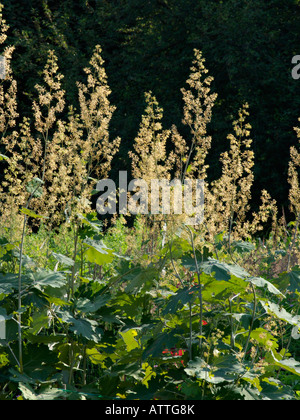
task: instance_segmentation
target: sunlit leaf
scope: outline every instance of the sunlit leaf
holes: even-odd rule
[[[52,256],[60,263],[66,266],[74,266],[74,260],[64,255],[55,253],[56,252],[52,252]]]
[[[232,275],[241,279],[246,279],[244,278],[250,277],[249,273],[239,266],[238,265],[230,264],[209,258],[208,260],[200,264],[200,268],[205,273],[215,277],[218,280],[223,280],[228,281]]]
[[[42,219],[47,217],[41,215],[37,215],[35,212],[29,209],[23,207],[20,211],[22,213],[28,216],[29,217],[31,217],[35,219]]]
[[[128,259],[129,258],[118,255],[113,249],[109,248],[101,241],[96,241],[89,238],[86,238],[84,242],[83,242],[87,247],[85,251],[85,255],[87,259],[90,263],[95,263],[100,266],[111,263],[113,261],[118,258]]]
[[[300,327],[300,316],[296,315],[293,315],[286,311],[285,309],[274,303],[269,301],[267,302],[260,301],[261,304],[267,313],[276,317],[292,325]]]
[[[271,293],[275,295],[280,295],[283,297],[285,296],[270,282],[260,277],[252,277],[246,280],[249,281],[250,281],[258,287],[261,288],[267,288],[267,290]]]
[[[56,272],[48,270],[42,269],[38,269],[36,272],[31,274],[31,276],[33,280],[33,286],[34,286],[41,289],[42,288],[48,287],[55,288],[61,288],[65,286],[66,286],[66,281],[65,274],[60,272]]]
[[[241,241],[233,241],[231,245],[233,250],[234,250],[242,254],[242,253],[249,252],[253,251],[255,249],[255,245],[249,242]]]
[[[135,329],[131,329],[124,332],[120,332],[120,334],[122,337],[126,345],[126,348],[128,352],[132,351],[134,349],[139,347],[139,344],[136,338],[138,334]]]
[[[274,353],[271,351],[272,356],[276,366],[278,366],[298,376],[300,376],[300,362],[292,358],[279,360],[275,357]]]

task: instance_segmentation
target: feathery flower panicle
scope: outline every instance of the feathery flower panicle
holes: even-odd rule
[[[59,189],[54,187],[53,182],[55,171],[57,166],[53,157],[54,150],[58,152],[55,140],[61,122],[58,117],[63,111],[65,107],[65,92],[62,88],[61,83],[63,76],[59,71],[58,60],[53,50],[49,50],[46,64],[43,71],[43,85],[37,84],[35,88],[38,94],[38,99],[33,101],[32,105],[34,118],[35,140],[38,145],[37,148],[43,152],[39,154],[39,161],[35,163],[38,167],[38,176],[43,182],[43,194],[37,198],[33,199],[31,205],[36,212],[49,218],[48,223],[56,223],[59,218],[58,214],[61,210],[59,200],[57,199],[60,193]],[[66,184],[66,180],[63,178],[60,179],[61,190]]]
[[[111,167],[112,159],[119,149],[121,139],[118,137],[111,141],[109,134],[109,125],[116,107],[110,104],[109,97],[111,91],[108,85],[106,72],[103,66],[104,62],[101,55],[101,47],[97,44],[90,62],[90,67],[83,69],[87,75],[87,84],[78,83],[80,110],[80,130],[82,131],[81,144],[81,154],[82,158],[87,164],[87,169],[88,177],[92,175],[102,178],[107,177]]]
[[[227,138],[230,142],[230,150],[221,154],[220,160],[222,164],[222,174],[220,178],[212,182],[210,188],[208,195],[208,203],[206,209],[208,223],[210,224],[210,232],[216,233],[222,231],[227,231],[233,227],[233,220],[235,220],[235,229],[241,230],[243,222],[245,222],[246,214],[249,209],[249,200],[251,197],[251,188],[253,184],[254,177],[252,172],[252,168],[254,164],[254,154],[250,148],[252,141],[249,137],[251,128],[250,124],[244,122],[249,114],[247,110],[249,105],[245,104],[239,112],[239,118],[233,124],[234,134],[229,134]]]
[[[45,144],[49,139],[49,130],[51,130],[55,123],[57,118],[57,114],[61,113],[64,109],[65,105],[65,92],[61,87],[61,80],[63,79],[63,75],[57,72],[59,69],[54,51],[50,50],[48,53],[48,57],[47,62],[43,71],[44,86],[37,84],[35,87],[38,93],[38,102],[33,101],[33,108],[35,119],[35,129],[42,134]],[[46,143],[45,147],[47,147]]]
[[[205,180],[207,176],[208,165],[205,165],[205,161],[211,146],[212,137],[207,134],[207,126],[211,121],[212,113],[212,109],[215,103],[217,97],[217,93],[211,93],[210,86],[213,80],[213,76],[205,76],[208,72],[205,66],[205,60],[199,50],[195,49],[193,64],[190,69],[191,73],[186,83],[189,85],[190,89],[180,89],[183,95],[184,107],[183,111],[184,117],[182,122],[190,128],[191,136],[190,144],[188,147],[188,154],[184,159],[184,170],[182,176],[183,180],[188,172],[188,178],[194,177]],[[173,129],[173,141],[179,140],[178,136]],[[181,151],[183,146],[183,139],[180,139]]]
[[[16,128],[18,115],[17,108],[17,84],[13,77],[11,66],[12,55],[14,50],[13,46],[4,46],[2,55],[4,68],[3,69],[2,79],[0,82],[0,140],[1,152],[7,157],[0,160],[1,171],[4,179],[0,188],[0,196],[1,206],[0,213],[2,218],[6,220],[8,227],[12,219],[11,215],[17,212],[14,202],[22,199],[23,193],[18,176],[23,170],[21,162],[20,154],[13,151],[17,148],[18,134]],[[0,45],[5,44],[9,27],[3,17],[3,5],[0,3]]]
[[[170,134],[170,130],[163,130],[162,127],[161,121],[163,117],[163,111],[152,92],[145,93],[146,106],[145,113],[142,117],[142,121],[137,136],[134,141],[134,148],[135,152],[128,152],[132,160],[132,174],[135,179],[143,179],[148,182],[149,187],[152,179],[171,179],[171,171],[173,166],[174,156],[172,152],[168,157],[167,154],[166,147]]]
[[[12,77],[10,66],[12,49],[6,49],[6,79],[0,86],[0,132],[2,131],[1,143],[5,145],[8,159],[3,162],[5,177],[0,190],[1,198],[9,213],[25,204],[30,194],[26,187],[35,176],[43,181],[43,194],[31,200],[30,206],[36,213],[46,216],[49,227],[60,223],[73,213],[91,211],[89,198],[94,187],[90,182],[92,176],[107,177],[111,166],[111,162],[119,147],[120,139],[109,140],[109,123],[115,109],[110,103],[108,97],[110,93],[101,55],[101,48],[97,46],[90,62],[90,67],[85,70],[87,77],[87,84],[78,84],[79,92],[80,112],[78,116],[71,106],[67,122],[59,118],[65,107],[65,92],[62,88],[63,75],[59,72],[58,61],[54,51],[48,51],[48,58],[43,73],[43,84],[35,85],[39,97],[33,103],[34,125],[26,117],[19,125],[19,131],[10,129],[16,124],[16,85]],[[0,14],[0,28],[7,31]],[[0,40],[6,40],[3,35]],[[5,92],[4,82],[7,88]]]
[[[90,181],[91,177],[106,178],[110,169],[113,157],[119,149],[120,137],[110,142],[109,131],[109,124],[115,109],[109,101],[110,90],[107,83],[107,76],[103,67],[104,61],[101,56],[101,47],[97,45],[91,59],[89,68],[84,69],[87,76],[87,84],[78,83],[80,109],[80,113],[76,114],[73,108],[69,108],[68,122],[58,120],[56,129],[49,145],[47,169],[45,173],[45,177],[49,185],[48,204],[48,210],[51,214],[51,219],[57,223],[61,222],[67,214],[69,218],[80,212],[87,213],[91,211],[90,197],[94,186]],[[59,92],[60,88],[59,82],[62,78],[58,77],[55,83],[49,77],[46,82]],[[62,110],[62,92],[56,96],[61,107],[56,107],[55,112]]]
[[[252,141],[250,137],[251,125],[245,121],[249,115],[248,108],[248,104],[245,104],[239,111],[237,120],[233,122],[234,134],[229,134],[227,138],[230,142],[230,150],[221,154],[222,174],[218,180],[213,181],[207,194],[207,203],[205,208],[207,225],[209,226],[209,232],[214,235],[220,232],[227,232],[237,239],[248,238],[262,228],[261,222],[266,222],[271,214],[273,215],[273,224],[274,226],[277,214],[276,202],[272,200],[267,191],[262,191],[262,203],[258,213],[253,213],[253,219],[251,223],[247,218],[250,209],[251,191],[254,180],[253,170],[254,162],[254,154],[251,149]]]

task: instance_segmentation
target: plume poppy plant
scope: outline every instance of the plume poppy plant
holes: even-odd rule
[[[0,399],[34,400],[57,399],[137,400],[173,398],[177,400],[268,399],[300,399],[298,388],[300,372],[298,345],[300,320],[298,313],[300,238],[300,149],[291,147],[288,172],[290,211],[297,218],[288,225],[286,219],[278,220],[276,203],[265,189],[261,192],[262,203],[255,214],[250,212],[251,195],[254,179],[254,160],[247,105],[241,108],[228,139],[228,148],[220,156],[220,178],[209,182],[207,158],[212,142],[208,128],[216,95],[209,90],[213,80],[207,73],[201,53],[195,49],[195,58],[183,97],[184,139],[175,125],[169,130],[163,128],[163,110],[151,92],[146,94],[146,108],[130,154],[133,178],[147,183],[148,213],[123,211],[117,196],[124,192],[121,181],[116,199],[120,217],[112,216],[110,228],[104,230],[104,214],[94,212],[96,193],[101,192],[96,181],[109,180],[113,159],[119,150],[120,137],[111,137],[110,124],[116,108],[109,101],[110,92],[100,45],[96,46],[88,68],[84,69],[87,81],[78,83],[78,112],[71,105],[67,115],[63,80],[54,51],[49,51],[41,83],[37,85],[32,118],[17,113],[17,85],[11,67],[13,47],[2,47],[6,64],[6,78],[0,81],[0,315],[7,323],[8,336],[0,342]],[[186,221],[187,214],[178,212],[189,179],[205,181],[205,206],[202,223],[195,227]],[[161,181],[158,200],[163,214],[155,213],[151,198],[153,179]],[[127,184],[126,195],[142,210],[143,196]],[[4,42],[8,27],[2,17],[2,6],[0,2],[0,48]],[[37,219],[38,233],[31,234],[28,218]],[[268,222],[272,230],[268,238],[264,225]],[[164,181],[169,181],[168,194],[163,193]],[[253,235],[263,230],[263,241]],[[189,200],[192,206],[198,201],[197,195]],[[109,200],[105,204],[110,215],[111,205]],[[300,140],[300,128],[295,129]]]

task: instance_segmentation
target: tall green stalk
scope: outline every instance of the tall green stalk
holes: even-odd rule
[[[24,218],[22,236],[20,248],[19,264],[18,283],[18,314],[17,318],[18,322],[18,339],[19,361],[19,369],[21,374],[23,374],[23,361],[22,338],[22,318],[21,314],[22,302],[22,278],[21,274],[22,270],[22,266],[23,252],[25,236],[27,219],[27,215],[25,213]]]
[[[79,231],[80,227],[79,224],[76,224],[75,230],[74,243],[74,249],[73,258],[74,264],[72,268],[72,271],[70,284],[69,297],[73,298],[74,296],[75,282],[76,264],[76,259],[78,244],[79,235]]]
[[[246,343],[244,350],[244,355],[242,361],[244,361],[247,353],[248,348],[250,341],[251,333],[253,329],[255,318],[256,311],[257,305],[257,301],[256,294],[254,286],[250,280],[250,283],[253,294],[254,300],[252,317],[248,335]]]
[[[203,326],[203,299],[202,292],[201,275],[199,267],[195,249],[194,242],[193,233],[189,227],[187,227],[190,234],[191,242],[193,253],[195,264],[197,277],[198,281],[199,291],[199,306],[200,318],[200,322],[199,335],[200,333],[199,343],[200,351],[202,347]]]
[[[24,245],[26,233],[26,228],[28,217],[25,212],[24,217],[22,235],[20,249],[19,259],[18,282],[18,314],[17,318],[18,324],[18,339],[19,361],[19,368],[21,375],[23,372],[23,353],[22,330],[22,314],[21,316],[22,308],[22,267],[23,255]],[[28,211],[30,203],[43,181],[37,178],[35,178],[36,184],[34,189],[31,193],[24,209]]]
[[[288,257],[287,272],[291,271],[290,270],[292,254],[294,248],[296,243],[298,229],[300,224],[300,211],[297,218],[297,219],[295,228],[292,242],[291,243],[288,252]]]

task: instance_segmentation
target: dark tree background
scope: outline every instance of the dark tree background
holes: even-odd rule
[[[239,107],[246,101],[250,104],[250,122],[253,127],[252,134],[256,159],[255,172],[254,206],[258,203],[261,188],[266,188],[281,205],[287,206],[288,187],[287,174],[290,146],[298,143],[293,129],[300,114],[300,82],[291,78],[291,58],[300,53],[300,2],[295,0],[104,0],[4,0],[4,15],[10,27],[9,42],[16,46],[13,67],[19,86],[20,101],[19,108],[23,115],[31,115],[31,102],[35,95],[34,85],[40,81],[48,49],[54,49],[58,56],[61,71],[65,76],[64,82],[68,101],[76,107],[77,99],[76,81],[84,77],[83,68],[87,65],[95,45],[100,44],[103,49],[103,56],[112,92],[111,102],[118,107],[112,122],[112,136],[120,135],[122,139],[121,153],[114,161],[114,174],[120,169],[129,169],[128,153],[138,129],[144,106],[144,92],[152,89],[164,110],[164,121],[166,129],[174,123],[185,133],[181,123],[182,115],[182,99],[180,90],[188,76],[194,48],[202,50],[210,73],[215,78],[213,89],[219,94],[210,129],[213,137],[213,145],[209,160],[211,166],[209,174],[212,180],[220,174],[219,154],[229,146],[226,138]]]

